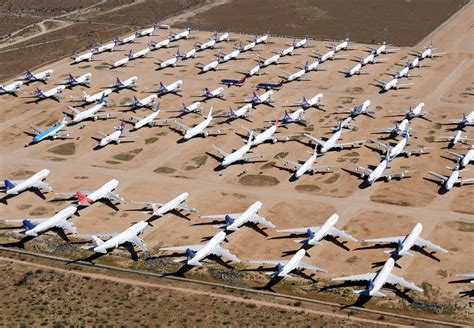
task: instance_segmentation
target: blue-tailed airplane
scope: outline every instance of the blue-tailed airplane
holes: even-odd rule
[[[256,89],[263,89],[267,90],[278,89],[283,85],[284,81],[285,80],[281,80],[279,83],[275,83],[263,82],[257,84]]]
[[[246,80],[246,76],[243,77],[243,78],[239,80],[233,79],[223,79],[219,82],[222,84],[228,86],[226,87],[237,86],[241,87],[245,81]]]
[[[33,138],[30,144],[35,144],[45,139],[50,138],[54,139],[61,138],[69,137],[69,133],[64,133],[66,132],[61,131],[67,124],[67,115],[64,115],[63,119],[59,122],[54,125],[50,128],[46,130],[43,130],[38,127],[31,125],[29,126],[38,134],[33,137]]]

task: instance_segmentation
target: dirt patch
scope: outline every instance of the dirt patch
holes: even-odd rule
[[[191,159],[197,166],[199,168],[201,166],[205,165],[206,161],[207,163],[208,156],[206,155],[200,155],[202,156],[198,156]]]
[[[339,173],[336,173],[334,174],[327,179],[322,182],[326,184],[331,184],[336,182],[339,179],[340,175]]]
[[[21,179],[27,178],[37,173],[29,170],[20,170],[12,173],[12,175],[14,178]]]
[[[72,142],[71,143],[67,143],[56,146],[47,150],[49,152],[59,155],[63,155],[70,156],[75,154],[76,148],[76,144]]]
[[[264,169],[269,169],[273,168],[273,166],[277,163],[273,161],[271,161],[261,166],[260,169],[266,170]]]
[[[245,175],[240,178],[239,181],[240,184],[248,186],[272,186],[276,185],[280,182],[279,181],[276,177],[264,175]]]
[[[121,164],[121,162],[112,160],[108,160],[106,161],[105,162],[105,163],[113,165]]]
[[[321,189],[319,186],[315,185],[299,185],[295,187],[296,190],[300,192],[309,193],[318,193]]]
[[[284,157],[288,156],[289,152],[281,152],[277,154],[273,157],[276,159],[281,158],[286,158]]]
[[[176,171],[176,169],[168,167],[160,167],[156,169],[152,172],[158,173],[169,174],[175,173]]]
[[[48,212],[48,208],[43,206],[40,206],[36,207],[29,212],[29,215],[34,216],[43,215],[47,213]]]
[[[160,139],[156,137],[151,137],[146,139],[145,138],[145,143],[146,145],[154,143]]]
[[[128,152],[124,152],[113,156],[114,159],[122,161],[130,161],[141,152],[142,152],[143,149],[139,148],[141,149],[135,149]]]

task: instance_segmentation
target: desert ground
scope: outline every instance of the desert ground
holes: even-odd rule
[[[309,73],[300,81],[288,83],[274,93],[274,108],[260,104],[251,113],[250,121],[236,120],[229,124],[218,124],[224,119],[216,118],[214,125],[228,129],[224,135],[195,138],[181,144],[173,120],[182,104],[200,100],[204,87],[217,88],[221,79],[242,77],[241,73],[254,66],[257,55],[268,57],[287,46],[293,40],[279,37],[270,37],[270,42],[241,55],[242,59],[224,63],[218,71],[199,74],[199,63],[209,63],[218,50],[228,54],[240,41],[247,42],[253,36],[233,33],[229,42],[219,44],[216,49],[199,52],[197,58],[179,62],[177,67],[157,71],[155,61],[169,59],[177,50],[188,51],[197,40],[203,41],[212,36],[212,32],[194,31],[189,39],[176,42],[172,47],[152,52],[147,58],[131,61],[127,67],[110,70],[107,64],[122,58],[128,50],[137,51],[144,48],[150,40],[159,41],[168,36],[168,30],[157,30],[153,37],[141,38],[133,44],[120,46],[115,52],[98,55],[94,61],[72,65],[68,57],[35,70],[55,69],[46,86],[36,82],[23,88],[17,97],[1,95],[0,146],[2,150],[0,176],[15,180],[22,179],[43,168],[52,170],[47,182],[58,192],[95,189],[114,177],[121,182],[115,191],[129,201],[115,209],[98,202],[70,220],[82,234],[120,232],[133,223],[148,218],[133,201],[166,201],[185,191],[191,195],[185,203],[200,211],[186,218],[169,214],[153,222],[142,237],[150,251],[139,255],[139,262],[151,257],[163,257],[158,247],[201,243],[217,232],[213,221],[198,219],[199,215],[241,212],[258,199],[263,203],[262,215],[275,224],[278,229],[320,225],[334,212],[340,216],[338,225],[360,240],[407,234],[418,221],[424,225],[422,237],[449,249],[449,253],[422,254],[400,259],[394,273],[424,288],[426,293],[411,293],[405,298],[389,291],[389,300],[370,300],[367,307],[425,309],[420,304],[443,308],[453,321],[471,318],[469,286],[450,282],[457,280],[456,273],[473,271],[469,258],[474,249],[471,239],[474,228],[473,185],[466,185],[444,194],[438,192],[440,186],[428,179],[428,170],[448,175],[447,167],[455,164],[445,152],[447,143],[436,142],[438,137],[455,134],[443,122],[460,117],[472,109],[472,74],[474,50],[469,40],[474,14],[474,6],[470,5],[448,21],[415,48],[404,47],[394,53],[381,56],[388,61],[366,67],[370,74],[346,78],[340,71],[354,65],[353,56],[366,54],[368,44],[354,43],[341,59],[322,63],[323,70]],[[370,98],[375,118],[357,117],[353,130],[343,134],[342,141],[376,139],[376,128],[391,127],[404,117],[393,117],[391,110],[407,109],[423,101],[432,121],[415,118],[411,125],[415,138],[410,141],[410,146],[427,146],[429,153],[419,156],[401,157],[392,162],[390,170],[409,168],[415,170],[406,179],[376,182],[371,188],[359,189],[362,180],[345,161],[351,159],[364,166],[377,164],[380,158],[378,153],[365,146],[327,153],[318,160],[318,164],[336,164],[340,166],[324,174],[306,175],[296,182],[290,181],[291,173],[284,170],[277,156],[295,161],[307,159],[314,147],[304,139],[258,146],[252,152],[264,155],[264,160],[219,170],[213,143],[228,152],[244,144],[236,133],[243,134],[242,125],[254,129],[263,128],[297,101],[320,92],[324,94],[324,111],[313,108],[306,110],[307,126],[292,125],[279,129],[279,135],[308,133],[318,137],[330,136],[328,125],[343,117],[335,114],[336,110],[351,107]],[[319,274],[303,288],[323,289],[313,297],[339,297],[347,303],[355,300],[348,287],[327,290],[331,277],[375,271],[387,257],[382,249],[359,243],[340,244],[325,240],[321,246],[311,248],[305,261],[326,269],[328,273]],[[30,123],[45,129],[60,120],[69,106],[80,106],[76,99],[85,92],[92,94],[114,83],[116,77],[124,79],[134,75],[139,77],[137,91],[125,90],[109,95],[106,112],[119,112],[114,119],[91,121],[68,127],[71,139],[47,141],[26,147],[30,140]],[[144,128],[127,134],[138,138],[134,142],[111,145],[95,151],[97,131],[112,132],[121,119],[129,119],[131,114],[142,118],[150,111],[125,112],[123,105],[135,95],[140,98],[151,94],[159,82],[168,84],[183,79],[183,90],[179,96],[169,94],[160,98],[161,118],[169,119],[170,126]],[[258,82],[278,82],[286,72],[294,72],[310,60],[314,51],[325,52],[328,42],[310,40],[307,48],[295,50],[295,55],[282,58],[280,63],[263,69],[263,74],[248,78],[242,87],[225,88],[225,98],[208,100],[201,109],[204,116],[212,106],[217,113],[241,106],[244,99],[251,96]],[[225,247],[244,261],[258,259],[287,259],[299,246],[287,235],[268,229],[261,233],[245,227],[229,236]],[[17,219],[49,216],[67,206],[66,202],[56,200],[53,193],[45,194],[45,201],[29,191],[1,203],[2,219]],[[415,84],[409,89],[393,90],[383,94],[372,83],[374,79],[390,80],[386,74],[396,72],[411,57],[410,52],[426,47],[430,43],[446,55],[435,59],[425,59],[406,82]],[[79,75],[92,72],[91,88],[79,87],[63,91],[63,99],[29,103],[34,87],[48,89],[65,79],[68,74]],[[55,252],[53,244],[60,248],[66,243],[56,238],[48,247],[40,245],[50,237],[42,236],[24,245],[28,249]],[[1,229],[1,243],[10,243],[22,238],[8,229]],[[257,272],[245,282],[255,288],[264,285],[266,277]],[[203,116],[191,114],[177,120],[189,126],[199,123]],[[115,250],[108,258],[117,257],[131,266],[136,265],[127,253]],[[225,273],[230,270],[211,262],[208,267]],[[207,269],[198,269],[201,279],[211,279]],[[468,150],[458,144],[453,150],[462,154]],[[237,272],[252,268],[244,263],[236,268]],[[473,177],[473,173],[467,170],[462,177]],[[178,268],[166,262],[169,271]],[[97,261],[113,261],[103,257]],[[468,127],[465,134],[473,136]]]

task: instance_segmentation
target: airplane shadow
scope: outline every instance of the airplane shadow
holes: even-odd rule
[[[437,192],[440,195],[446,195],[444,194],[448,193],[448,189],[447,191],[443,184],[440,185],[440,184],[438,180],[433,179],[425,177],[423,177],[423,179],[431,182],[436,184],[440,186]]]

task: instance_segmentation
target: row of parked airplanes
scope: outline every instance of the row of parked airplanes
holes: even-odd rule
[[[24,228],[18,231],[26,235],[21,244],[50,230],[61,229],[82,238],[91,238],[93,245],[82,247],[96,253],[100,256],[118,247],[132,244],[144,251],[148,251],[146,245],[139,237],[152,221],[169,213],[175,213],[183,211],[194,213],[199,211],[183,203],[190,195],[185,192],[167,202],[132,202],[142,204],[151,209],[143,212],[151,216],[148,220],[135,223],[124,231],[117,233],[77,234],[77,228],[68,220],[83,208],[104,200],[125,203],[125,199],[114,192],[119,183],[115,178],[94,191],[70,193],[57,193],[62,196],[74,196],[70,202],[77,203],[77,207],[71,205],[48,218],[35,218],[20,220],[5,220],[7,224],[21,223]],[[165,247],[161,247],[160,251],[180,252],[185,254],[185,258],[174,261],[185,265],[188,270],[194,266],[201,266],[203,260],[209,257],[224,257],[236,263],[242,262],[239,258],[221,246],[229,235],[248,225],[256,226],[260,224],[268,228],[277,229],[274,224],[258,214],[264,204],[257,200],[243,212],[201,216],[200,219],[206,219],[225,223],[217,228],[222,229],[205,244]],[[423,226],[418,222],[408,235],[363,240],[363,243],[394,244],[397,248],[384,252],[390,255],[380,271],[360,275],[332,278],[333,281],[360,280],[368,280],[368,288],[353,292],[364,295],[382,297],[386,296],[379,290],[386,284],[399,285],[420,292],[424,290],[392,273],[397,260],[404,256],[414,256],[409,250],[427,248],[448,254],[448,250],[421,237]],[[321,241],[328,238],[359,242],[353,236],[335,227],[339,219],[338,214],[333,214],[320,226],[315,226],[275,230],[280,233],[290,233],[290,237],[304,236],[303,240],[296,240],[303,246],[288,260],[267,260],[249,261],[249,263],[275,266],[270,273],[277,282],[290,275],[301,273],[306,269],[315,272],[328,272],[324,269],[303,262],[309,248],[316,245],[321,245]],[[19,193],[29,188],[43,189],[52,192],[52,188],[42,180],[50,174],[48,170],[44,169],[25,181],[6,181],[6,192],[12,194]],[[261,228],[256,227],[262,234],[267,235]],[[471,273],[461,275],[468,277]]]

